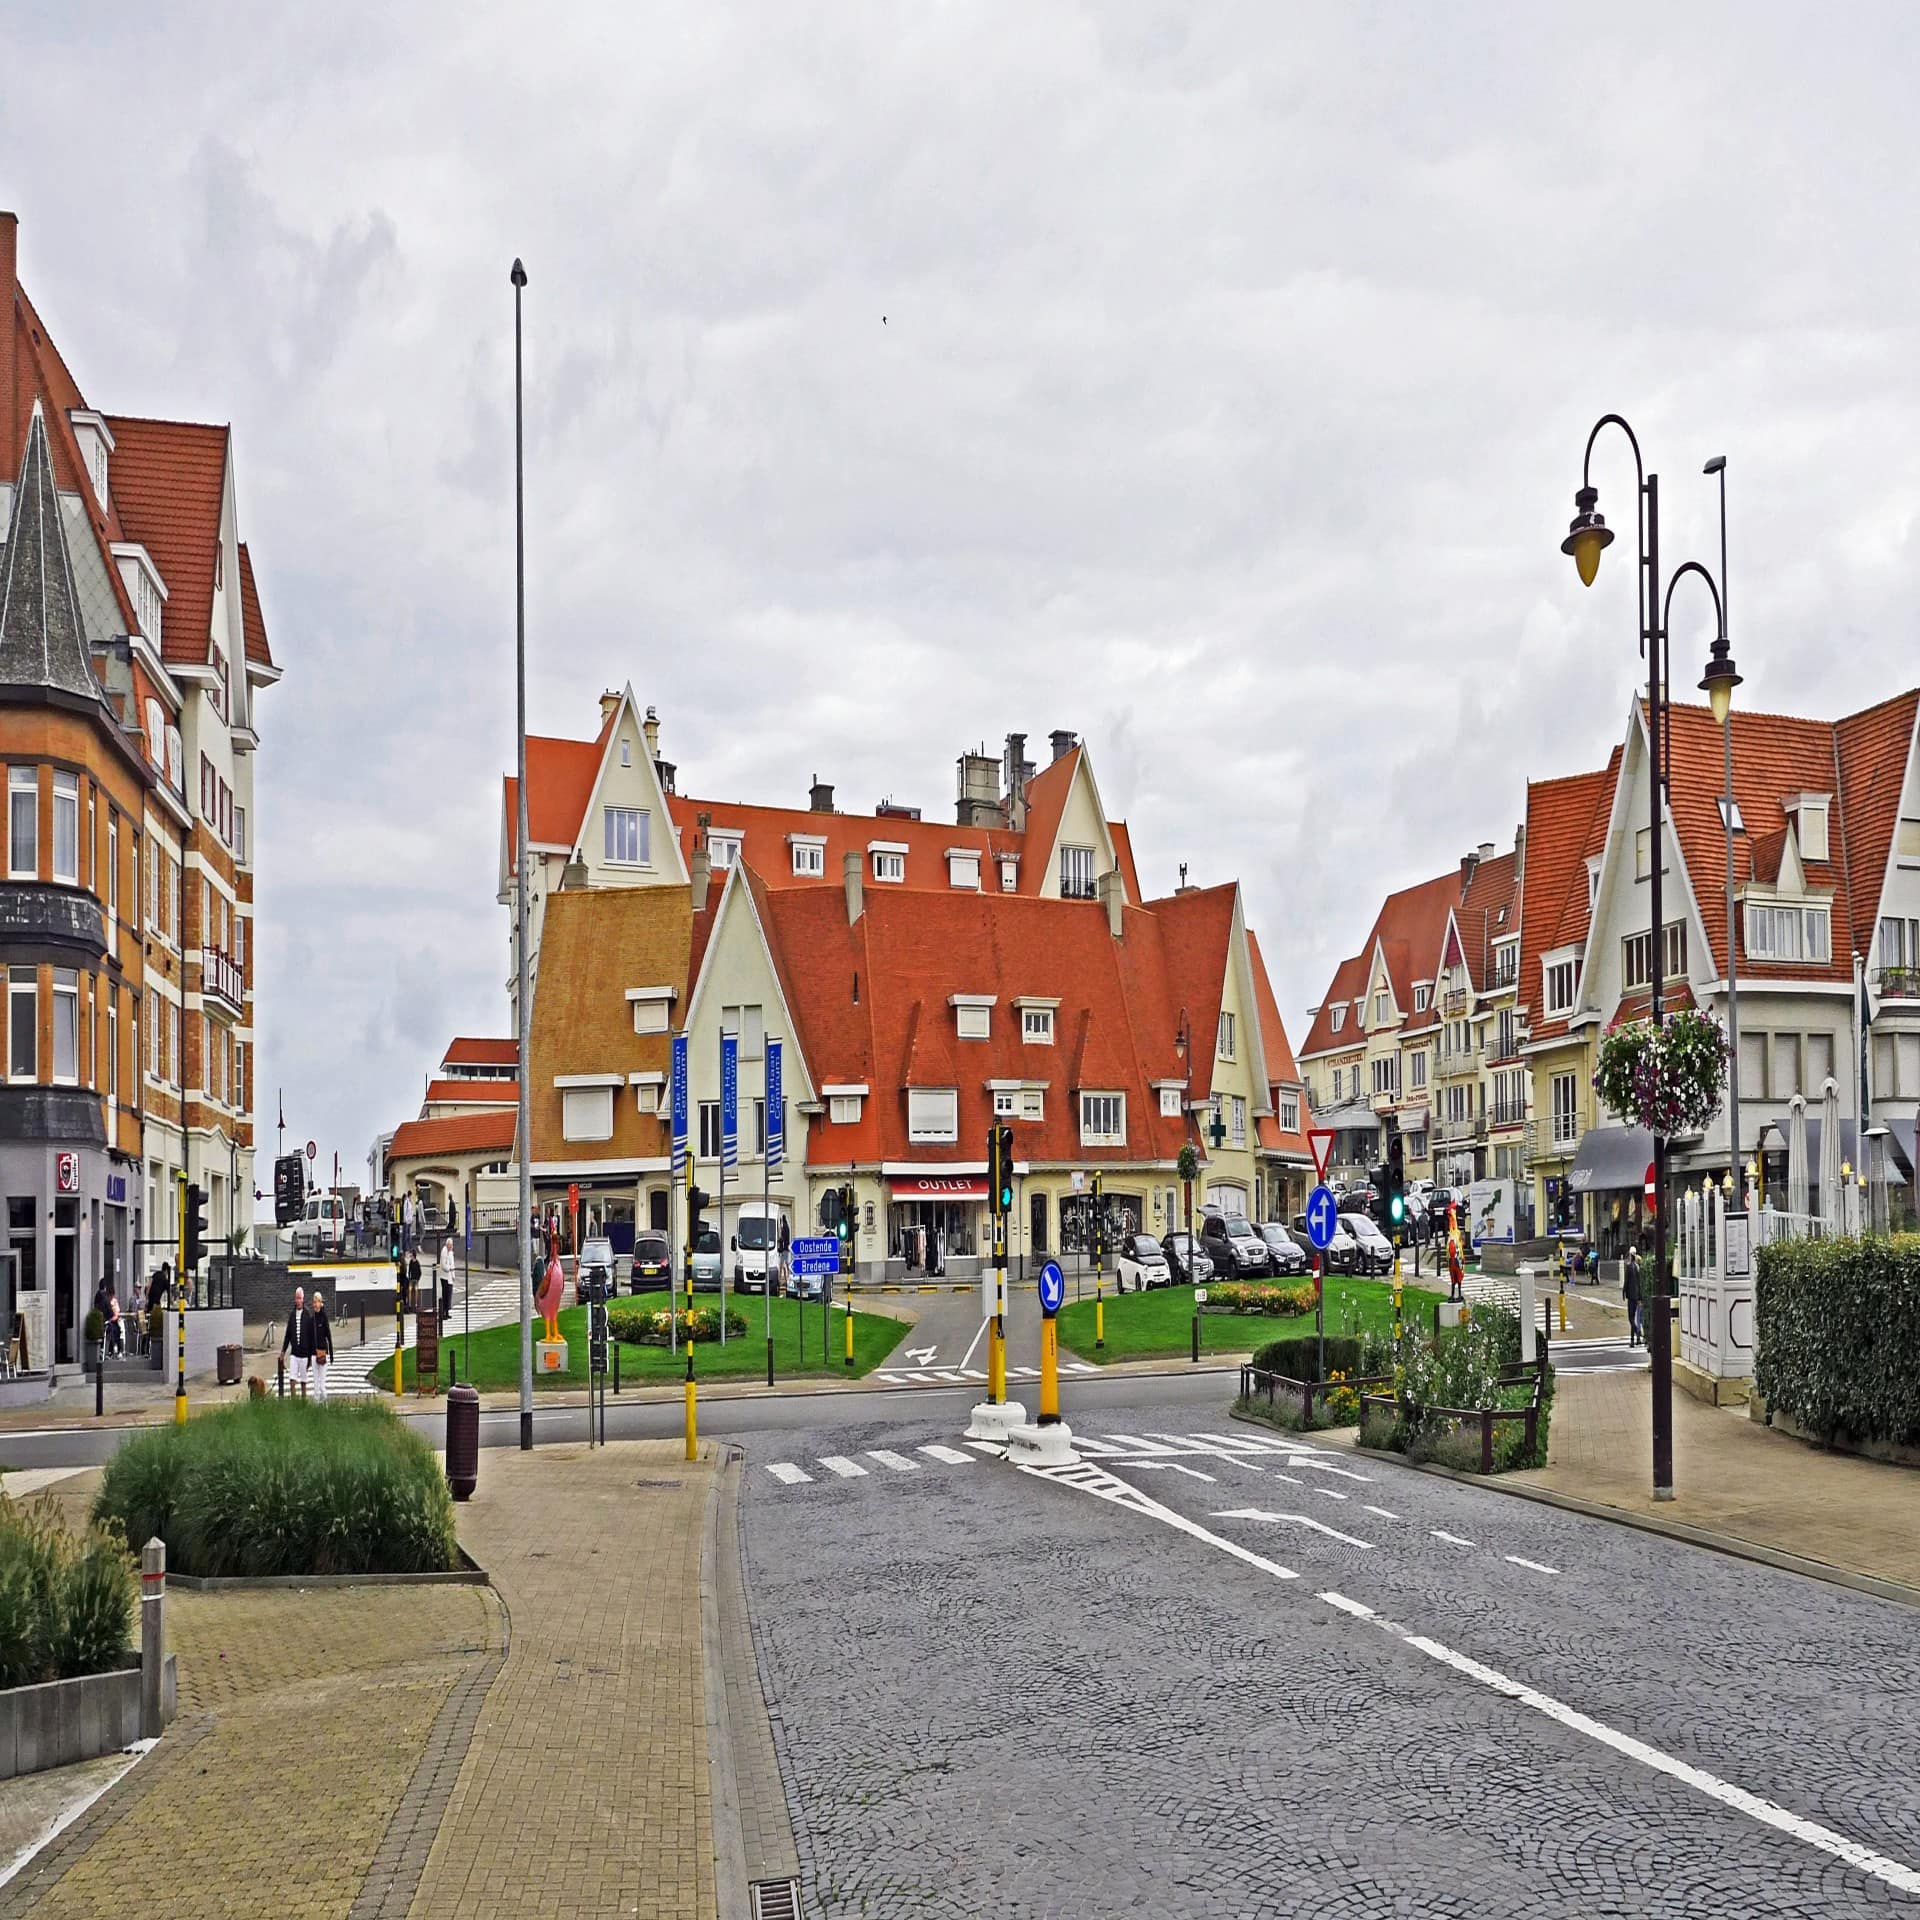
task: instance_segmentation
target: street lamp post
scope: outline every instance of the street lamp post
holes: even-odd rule
[[[1739,1050],[1735,850],[1736,816],[1730,715],[1733,689],[1743,679],[1734,668],[1727,641],[1727,565],[1725,456],[1714,456],[1704,466],[1703,473],[1718,477],[1721,539],[1720,584],[1721,632],[1701,683],[1723,735],[1726,884],[1727,996],[1729,1048],[1729,1164],[1733,1206],[1745,1209],[1745,1195],[1740,1143]]]
[[[520,1312],[521,1329],[519,1421],[519,1445],[525,1451],[533,1446],[532,1389],[532,1275],[530,1141],[530,1006],[527,753],[521,297],[528,278],[521,260],[515,258],[509,277],[514,290],[515,359],[516,666],[517,707],[516,724],[516,985],[518,1081],[517,1126]]]
[[[1591,451],[1604,427],[1618,426],[1631,445],[1636,463],[1640,644],[1647,661],[1651,1020],[1657,1030],[1664,1025],[1664,799],[1671,759],[1667,706],[1667,620],[1673,587],[1689,573],[1699,574],[1714,596],[1717,626],[1710,676],[1721,661],[1730,674],[1719,592],[1710,572],[1692,560],[1675,570],[1661,593],[1657,475],[1646,473],[1637,438],[1624,417],[1610,412],[1591,429],[1583,458],[1582,482],[1575,496],[1576,512],[1561,550],[1574,560],[1582,584],[1592,585],[1602,553],[1615,537],[1598,511],[1598,493],[1590,481]],[[1655,1324],[1651,1335],[1653,1492],[1656,1502],[1673,1499],[1672,1357],[1671,1308],[1666,1198],[1668,1142],[1664,1133],[1654,1133],[1654,1216]]]

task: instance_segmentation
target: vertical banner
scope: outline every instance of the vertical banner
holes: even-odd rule
[[[784,1164],[784,1110],[782,1056],[782,1042],[770,1037],[766,1042],[766,1129],[765,1160],[769,1173]]]
[[[722,1164],[724,1170],[735,1170],[738,1165],[737,1109],[738,1105],[738,1035],[724,1033],[721,1039],[721,1108]]]
[[[671,1045],[671,1170],[676,1183],[684,1171],[687,1159],[688,1127],[688,1037],[683,1033],[673,1037]]]

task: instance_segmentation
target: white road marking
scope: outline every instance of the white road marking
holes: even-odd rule
[[[997,1457],[1003,1455],[1006,1450],[1004,1444],[998,1442],[985,1440],[967,1440],[968,1445],[983,1453]]]
[[[1063,1370],[1081,1374],[1092,1374],[1100,1370],[1096,1365],[1082,1362],[1067,1362]]]
[[[972,1457],[968,1454],[941,1444],[927,1444],[919,1447],[918,1451],[938,1461],[949,1464],[972,1464]]]
[[[864,1477],[869,1470],[844,1456],[824,1456],[817,1463],[836,1476],[844,1478]]]
[[[783,1484],[789,1485],[809,1483],[812,1477],[795,1464],[786,1462],[769,1463],[766,1470]]]
[[[1318,1595],[1321,1600],[1354,1617],[1370,1621],[1375,1618],[1373,1610],[1365,1605],[1333,1591],[1325,1591]]]
[[[960,1371],[963,1378],[973,1382],[982,1382],[986,1379],[986,1375],[978,1369],[963,1366]]]
[[[1360,1482],[1367,1482],[1371,1480],[1371,1476],[1352,1471],[1317,1456],[1303,1463],[1319,1471]]]
[[[937,1376],[944,1381],[955,1384],[962,1383],[965,1377],[961,1372],[948,1369],[940,1369]]]
[[[866,1449],[867,1457],[896,1472],[911,1472],[919,1470],[917,1463],[896,1452],[885,1449]]]
[[[961,1360],[960,1367],[963,1372],[967,1370],[972,1359],[974,1352],[987,1329],[988,1320],[983,1317],[975,1334]],[[985,1377],[976,1373],[970,1376],[976,1378]]]
[[[1312,1489],[1321,1496],[1338,1501],[1345,1501],[1350,1496],[1335,1490],[1324,1487],[1316,1487]]]
[[[1221,1518],[1256,1520],[1266,1522],[1288,1522],[1303,1526],[1361,1549],[1371,1551],[1374,1544],[1339,1531],[1305,1515],[1249,1508],[1217,1513],[1212,1517]]]
[[[1561,1570],[1514,1554],[1508,1554],[1503,1557],[1510,1563],[1544,1574],[1557,1575]]]
[[[924,1368],[931,1367],[937,1355],[937,1345],[928,1345],[923,1347],[902,1350],[906,1358],[917,1367]]]
[[[1171,1470],[1182,1473],[1201,1481],[1211,1484],[1215,1484],[1215,1477],[1202,1471],[1174,1462],[1166,1463]]]
[[[1377,1506],[1365,1505],[1364,1510],[1379,1517],[1397,1521],[1401,1516],[1389,1510]]]
[[[1464,1547],[1472,1547],[1475,1543],[1469,1540],[1440,1529],[1430,1529],[1431,1536],[1439,1540]]]

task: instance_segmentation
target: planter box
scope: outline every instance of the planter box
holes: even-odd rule
[[[0,1691],[0,1779],[71,1764],[122,1750],[141,1738],[141,1668],[139,1654],[130,1654],[122,1667],[111,1672]],[[177,1710],[177,1669],[174,1655],[165,1659],[162,1717],[170,1722]]]

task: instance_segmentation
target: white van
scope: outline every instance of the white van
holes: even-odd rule
[[[782,1268],[780,1241],[784,1215],[779,1207],[760,1201],[741,1202],[730,1243],[735,1291],[766,1292],[770,1266],[775,1287],[779,1287]]]
[[[346,1235],[346,1206],[340,1196],[332,1192],[316,1192],[307,1196],[301,1217],[293,1229],[293,1251],[296,1256],[336,1255],[342,1250]]]

